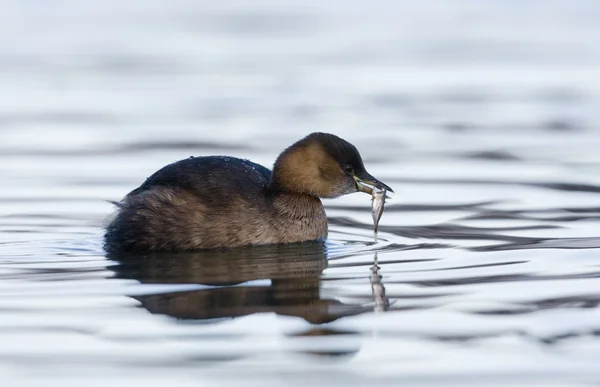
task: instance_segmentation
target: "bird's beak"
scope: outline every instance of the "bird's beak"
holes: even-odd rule
[[[384,188],[385,190],[393,193],[394,191],[388,186],[382,182],[372,176],[366,172],[364,172],[359,175],[361,176],[355,175],[353,176],[357,186],[357,190],[372,195],[373,187],[383,190]]]

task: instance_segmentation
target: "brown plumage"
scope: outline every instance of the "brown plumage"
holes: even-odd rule
[[[371,193],[370,185],[392,190],[367,173],[359,153],[353,145],[334,135],[322,133],[313,133],[284,150],[275,163],[272,174],[267,168],[246,160],[223,156],[193,157],[170,164],[153,174],[139,187],[131,192],[119,203],[116,215],[107,228],[105,236],[106,250],[136,251],[187,250],[285,243],[324,239],[327,235],[327,220],[320,198],[332,198],[359,191]]]

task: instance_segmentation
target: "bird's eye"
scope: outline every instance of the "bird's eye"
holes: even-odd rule
[[[344,171],[347,173],[352,173],[354,169],[353,169],[352,165],[348,164],[344,166]]]

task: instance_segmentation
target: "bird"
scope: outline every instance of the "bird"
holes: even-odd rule
[[[186,158],[165,166],[153,174],[116,204],[116,211],[106,227],[103,246],[107,251],[118,252],[185,251],[259,245],[285,244],[311,241],[326,240],[328,233],[328,220],[320,198],[333,198],[357,192],[372,194],[373,186],[393,193],[391,188],[368,173],[364,166],[360,153],[354,145],[333,134],[317,132],[308,135],[288,147],[277,157],[272,170],[248,160],[229,156],[203,156]]]

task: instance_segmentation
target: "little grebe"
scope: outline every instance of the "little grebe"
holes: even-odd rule
[[[273,171],[247,160],[224,156],[192,157],[167,165],[150,176],[142,185],[131,192],[118,204],[117,214],[108,226],[105,235],[105,248],[110,251],[131,251],[188,250],[300,242],[327,238],[328,229],[327,218],[319,198],[332,198],[360,191],[371,194],[373,186],[393,192],[389,187],[373,177],[365,169],[360,154],[352,144],[332,134],[313,133],[284,150],[275,162]]]

